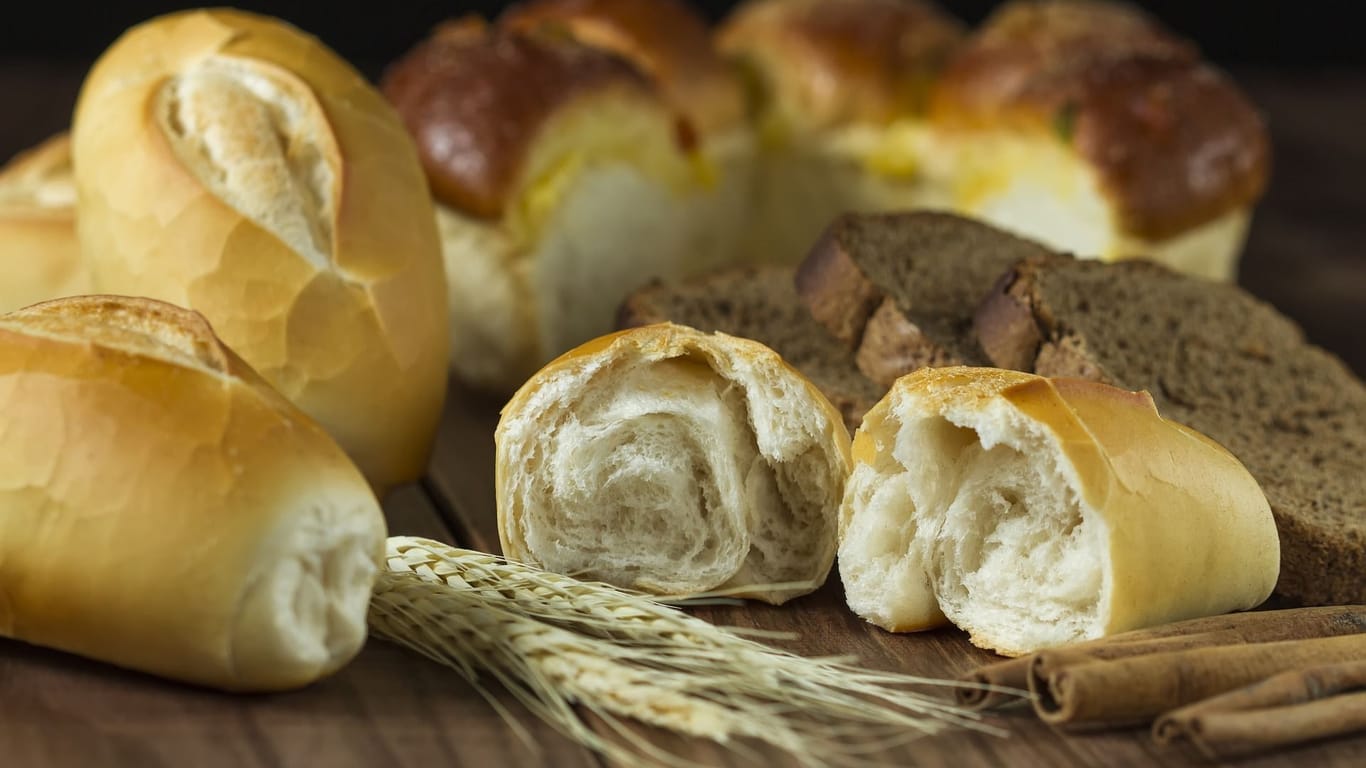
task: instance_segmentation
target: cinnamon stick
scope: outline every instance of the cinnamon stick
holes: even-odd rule
[[[1028,683],[1035,711],[1042,720],[1056,726],[1111,726],[1147,722],[1161,713],[1249,684],[1286,670],[1347,661],[1366,661],[1366,633],[1344,636],[1242,645],[1206,647],[1158,653],[1106,661],[1078,651],[1043,651],[1034,658]]]
[[[1115,659],[1158,652],[1224,645],[1286,641],[1366,632],[1366,605],[1350,605],[1239,613],[1194,619],[1133,631],[1072,645],[1069,649],[1085,651],[1098,659]],[[987,709],[1025,700],[1024,695],[1034,654],[979,667],[961,678],[965,682],[996,688],[959,688],[955,693],[958,705],[978,709]]]
[[[1162,716],[1153,725],[1153,738],[1162,745],[1187,738],[1207,757],[1217,760],[1366,730],[1366,661],[1355,661],[1281,673],[1259,683],[1232,691],[1179,709]]]

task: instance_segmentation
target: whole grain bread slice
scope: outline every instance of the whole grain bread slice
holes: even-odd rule
[[[1004,270],[1020,260],[1049,253],[1044,247],[970,219],[940,212],[903,212],[879,214],[847,214],[835,219],[798,269],[796,289],[815,319],[854,351],[859,370],[885,388],[901,376],[923,367],[987,364],[972,332],[972,314],[986,291]]]
[[[839,409],[851,433],[861,422],[864,414],[887,391],[861,374],[855,365],[852,354],[811,317],[795,292],[793,271],[790,267],[733,268],[685,280],[669,282],[655,281],[629,295],[618,310],[618,329],[669,321],[709,332],[717,331],[754,340],[769,346],[806,377]]]
[[[1273,509],[1281,538],[1282,566],[1277,593],[1310,604],[1366,602],[1366,388],[1338,358],[1306,342],[1299,327],[1270,306],[1234,286],[1179,275],[1157,265],[1140,261],[1105,264],[1053,255],[1024,260],[1004,275],[978,311],[976,327],[983,349],[994,364],[1056,376],[1080,376],[1149,391],[1164,415],[1205,433],[1239,457],[1260,483]]]

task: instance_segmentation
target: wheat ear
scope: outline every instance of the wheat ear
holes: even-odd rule
[[[369,622],[374,633],[454,668],[478,687],[482,674],[496,679],[534,713],[570,738],[613,759],[631,764],[688,765],[686,760],[661,752],[618,719],[627,718],[740,748],[739,739],[758,739],[788,752],[802,765],[858,765],[867,763],[871,751],[955,725],[1000,733],[944,699],[904,690],[907,685],[953,685],[957,683],[864,670],[839,659],[814,659],[771,648],[646,597],[607,585],[583,581],[425,539],[396,536],[388,540],[388,569],[381,574],[371,606]],[[624,744],[587,728],[573,708],[577,703],[598,715],[623,737]]]

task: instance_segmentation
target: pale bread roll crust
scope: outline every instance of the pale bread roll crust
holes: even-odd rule
[[[72,174],[69,137],[63,132],[16,156],[0,170],[0,276],[0,314],[41,301],[89,292],[89,276],[81,257],[75,222],[75,186]]]
[[[234,690],[276,690],[302,686],[341,667],[360,650],[366,635],[366,609],[382,556],[385,525],[379,505],[361,474],[327,433],[273,390],[216,338],[200,315],[156,301],[91,295],[44,303],[0,317],[0,635],[192,683]]]
[[[1255,607],[1270,595],[1279,571],[1279,540],[1267,501],[1249,472],[1222,447],[1191,429],[1161,418],[1146,393],[1132,393],[1094,382],[1059,380],[995,369],[960,367],[922,370],[903,377],[866,416],[854,439],[855,466],[841,509],[839,567],[850,608],[873,623],[895,632],[927,629],[949,621],[968,631],[974,644],[1010,655],[1183,619]]]
[[[824,580],[833,561],[837,510],[849,468],[849,440],[838,412],[813,386],[772,351],[756,342],[662,323],[601,337],[564,355],[537,373],[506,405],[496,433],[496,487],[500,538],[505,556],[555,570],[661,594],[692,594],[718,589],[777,604],[817,588]]]
[[[274,386],[329,430],[379,490],[418,477],[425,467],[446,388],[446,295],[432,205],[411,141],[387,103],[354,70],[317,41],[282,23],[238,11],[188,11],[154,19],[127,32],[97,61],[80,93],[73,130],[81,242],[99,291],[149,296],[199,310],[223,338]]]

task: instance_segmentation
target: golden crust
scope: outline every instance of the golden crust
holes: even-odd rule
[[[282,656],[274,651],[290,645],[295,627],[259,622],[244,610],[256,585],[302,548],[326,557],[326,550],[291,538],[313,511],[327,510],[328,522],[354,536],[377,570],[383,553],[384,523],[380,507],[356,467],[326,433],[265,383],[221,342],[199,314],[160,302],[109,295],[55,300],[0,317],[0,526],[0,635],[188,682],[235,690],[281,690],[304,685],[345,665],[361,647],[369,582],[354,584],[346,596],[362,610],[347,610],[348,632],[318,656]]]
[[[507,9],[498,20],[500,26],[516,30],[561,29],[583,44],[609,51],[626,59],[650,76],[675,111],[685,116],[703,137],[737,127],[745,118],[744,96],[739,80],[714,47],[707,23],[693,8],[681,0],[526,0]]]
[[[648,80],[625,60],[560,35],[520,33],[489,27],[476,18],[442,24],[432,35],[389,68],[380,86],[416,139],[419,155],[437,200],[457,209],[486,219],[500,216],[516,186],[529,151],[543,127],[554,115],[587,97],[607,93],[622,93],[649,101],[657,97]]]
[[[910,407],[912,416],[937,416],[949,412],[984,414],[993,401],[1007,401],[1013,410],[1049,434],[1075,478],[1084,505],[1102,521],[1111,586],[1103,608],[1105,635],[1197,616],[1252,608],[1271,594],[1279,569],[1279,540],[1267,500],[1255,480],[1237,458],[1207,436],[1160,416],[1147,392],[1131,392],[1099,382],[1057,378],[991,368],[951,367],[920,370],[901,378],[867,417],[854,438],[853,452],[856,464],[873,465],[896,443],[901,422],[887,416]],[[1019,655],[1036,649],[1003,646],[997,638],[972,636],[973,643],[1007,655]],[[931,628],[939,619],[937,613],[902,623],[896,630]],[[841,521],[842,535],[856,511],[851,495],[846,495]]]
[[[855,122],[885,123],[923,111],[931,80],[964,35],[961,25],[929,4],[918,0],[748,0],[728,19],[718,33],[721,51],[741,61],[760,81],[756,84],[768,106],[786,119],[816,128]]]
[[[17,155],[0,170],[0,274],[6,276],[0,282],[0,313],[40,301],[85,292],[89,289],[89,276],[82,261],[75,226],[75,193],[68,134],[60,133]]]
[[[187,11],[151,20],[127,32],[98,60],[82,88],[71,133],[79,201],[78,236],[97,291],[146,296],[202,311],[223,339],[271,384],[332,433],[380,491],[423,473],[445,395],[449,329],[440,248],[431,201],[412,143],[386,101],[356,71],[315,39],[273,19],[235,11]],[[223,180],[260,180],[261,174],[243,172],[247,159],[236,148],[266,132],[275,129],[271,147],[295,175],[258,184],[232,184]],[[175,101],[192,87],[202,96],[225,96],[252,109],[205,110],[203,123],[175,123]],[[289,222],[322,233],[315,252],[304,252],[271,216],[293,205]],[[217,147],[197,165],[189,160],[196,145]]]
[[[1171,35],[1138,11],[1126,5],[1069,0],[1019,1],[999,9],[948,65],[932,96],[931,118],[945,133],[1013,131],[1049,136],[1068,143],[1096,170],[1101,185],[1118,209],[1121,226],[1130,234],[1155,239],[1170,237],[1255,202],[1264,189],[1269,172],[1269,141],[1261,116],[1224,76],[1201,61],[1195,45]]]

